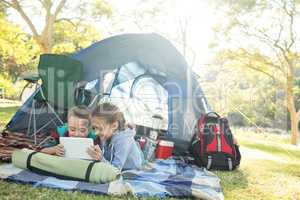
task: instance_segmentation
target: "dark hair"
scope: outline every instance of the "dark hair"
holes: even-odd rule
[[[97,107],[93,110],[92,115],[92,117],[96,117],[103,118],[107,123],[111,124],[115,122],[118,122],[118,130],[124,130],[125,128],[125,119],[123,114],[119,109],[118,107],[110,103],[104,103],[97,105]]]
[[[75,106],[71,108],[68,112],[68,118],[72,116],[75,117],[82,119],[84,119],[88,120],[88,127],[91,123],[91,111],[85,106],[81,105],[79,106]]]

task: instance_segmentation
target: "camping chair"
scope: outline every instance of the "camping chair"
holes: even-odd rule
[[[82,63],[67,56],[62,55],[48,54],[40,55],[40,59],[38,67],[38,76],[27,77],[23,80],[36,84],[37,90],[33,98],[31,105],[30,117],[29,118],[27,133],[29,136],[33,136],[36,145],[36,134],[41,130],[47,126],[54,121],[56,125],[55,120],[57,120],[62,126],[63,122],[58,115],[55,110],[61,109],[65,111],[66,110],[74,105],[74,91],[77,83],[81,80],[81,76],[83,73]],[[36,108],[41,105],[47,107],[48,112],[50,111],[53,115],[55,119],[50,119],[47,123],[37,130],[36,122]],[[43,82],[40,84],[39,78]]]

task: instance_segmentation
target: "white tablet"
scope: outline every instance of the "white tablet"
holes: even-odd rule
[[[88,148],[94,145],[93,139],[89,138],[85,138],[69,137],[60,137],[59,139],[61,144],[64,146],[65,152],[65,157],[68,158],[87,159],[93,159],[88,155],[87,150]]]

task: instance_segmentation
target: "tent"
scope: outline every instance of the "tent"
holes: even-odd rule
[[[159,114],[163,116],[163,124],[160,128],[165,129],[165,137],[174,141],[176,146],[186,149],[192,137],[195,124],[200,114],[211,110],[202,90],[197,80],[198,76],[190,69],[184,58],[170,42],[158,34],[124,34],[111,37],[100,41],[76,53],[69,56],[69,57],[82,63],[83,67],[83,73],[81,82],[85,82],[84,88],[93,94],[89,103],[98,97],[103,101],[111,101],[117,104],[124,112],[127,120],[142,126],[151,127],[151,116],[154,114]],[[31,103],[36,93],[34,93],[16,113],[6,127],[7,130],[13,132],[26,132],[29,115],[28,109],[31,110]],[[44,123],[49,122],[49,117],[52,113],[43,111],[38,112],[39,116],[35,118],[37,127],[41,132],[47,130],[51,126],[43,127]],[[60,110],[59,114],[65,120],[65,112]],[[56,124],[54,119],[53,125]]]

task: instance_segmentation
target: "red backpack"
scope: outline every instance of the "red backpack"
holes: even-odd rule
[[[192,141],[191,148],[191,152],[194,158],[195,164],[201,167],[204,167],[208,169],[225,170],[232,170],[238,167],[240,163],[241,157],[238,146],[234,142],[233,136],[229,126],[227,118],[221,118],[218,114],[214,112],[210,112],[200,117],[196,126],[195,130],[195,134]]]

